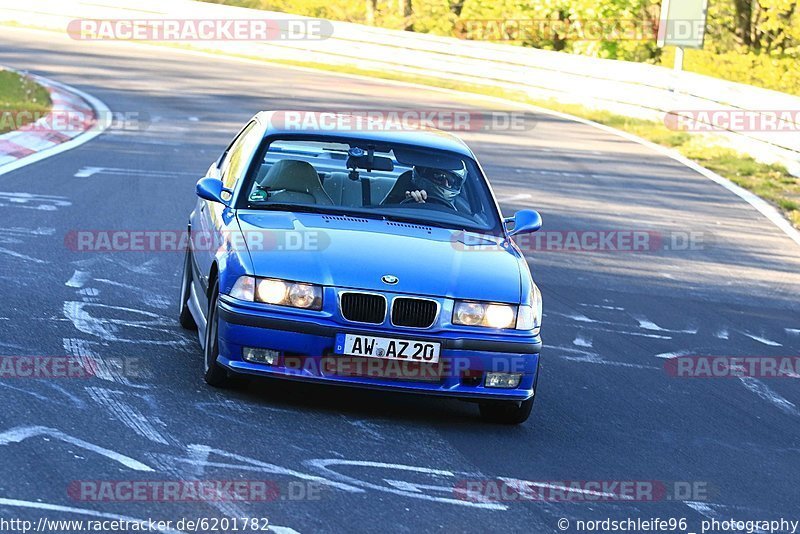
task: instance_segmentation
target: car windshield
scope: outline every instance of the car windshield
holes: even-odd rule
[[[488,187],[477,165],[471,158],[447,151],[426,149],[404,144],[380,145],[363,140],[332,142],[310,139],[291,138],[271,141],[258,165],[253,166],[243,192],[247,198],[238,204],[253,209],[274,209],[360,215],[366,217],[379,217],[435,226],[501,235],[501,221]]]

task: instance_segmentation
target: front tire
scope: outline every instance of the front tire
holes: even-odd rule
[[[192,266],[191,249],[187,247],[184,262],[179,301],[180,310],[179,319],[180,324],[184,329],[191,330],[197,330],[197,326],[189,308],[188,302],[191,297],[192,275]]]
[[[215,280],[209,300],[209,309],[207,315],[207,321],[205,334],[204,355],[204,378],[207,383],[214,387],[223,387],[229,383],[228,371],[217,362],[217,358],[219,354],[218,331],[218,313],[217,309],[219,289],[219,283]]]
[[[521,402],[513,401],[501,401],[480,403],[479,407],[481,416],[485,420],[489,422],[502,424],[515,425],[523,423],[528,419],[531,413],[534,401],[533,396],[529,399]]]

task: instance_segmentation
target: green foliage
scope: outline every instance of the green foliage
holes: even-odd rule
[[[3,115],[3,112],[29,112],[33,115],[40,115],[46,113],[51,108],[51,100],[46,89],[29,79],[21,76],[14,72],[0,70],[0,119],[0,134],[15,128],[12,126],[22,126],[24,115],[13,113]]]
[[[293,13],[300,15],[363,23],[396,29],[411,29],[418,32],[507,43],[605,58],[661,64],[671,67],[674,54],[674,48],[659,49],[655,42],[655,25],[658,20],[661,0],[205,0],[211,2]],[[705,50],[687,50],[684,66],[685,70],[800,95],[800,11],[795,0],[715,0],[710,3]],[[372,6],[370,17],[367,6]]]

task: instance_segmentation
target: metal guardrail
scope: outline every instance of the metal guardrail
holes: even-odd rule
[[[676,73],[672,69],[646,64],[601,59],[521,47],[376,28],[343,22],[333,22],[333,36],[321,40],[224,41],[189,41],[180,44],[185,47],[258,58],[323,63],[408,74],[517,91],[536,99],[552,99],[580,104],[633,117],[664,120],[667,113],[677,110],[766,111],[783,110],[800,112],[800,97],[686,72]],[[70,21],[78,18],[115,19],[193,18],[198,19],[299,19],[294,15],[261,11],[186,0],[118,0],[108,5],[70,0],[29,0],[22,4],[14,0],[0,0],[0,22],[65,31]],[[800,176],[800,125],[792,122],[788,131],[725,131],[706,135],[712,143],[727,146],[766,162],[781,162],[795,175]]]

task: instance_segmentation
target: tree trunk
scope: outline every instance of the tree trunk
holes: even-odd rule
[[[398,0],[398,14],[403,20],[403,29],[407,31],[413,31],[413,11],[412,0]]]
[[[748,48],[752,46],[752,27],[753,5],[754,0],[734,0],[735,10],[736,11],[735,22],[736,27],[735,34],[740,43]]]
[[[375,21],[375,13],[377,5],[377,0],[365,0],[366,4],[365,5],[365,21],[367,25],[374,25]]]

